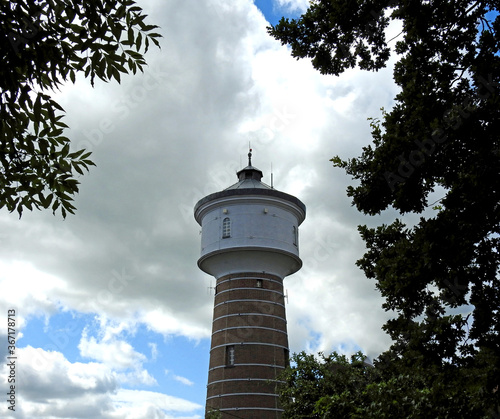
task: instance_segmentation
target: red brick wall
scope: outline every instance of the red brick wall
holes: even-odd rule
[[[228,275],[217,280],[214,307],[214,315],[207,394],[207,410],[219,408],[224,417],[255,418],[261,419],[280,418],[281,412],[276,390],[276,378],[284,368],[288,361],[288,346],[282,278],[267,274],[244,273]],[[229,365],[228,346],[234,346],[234,365]],[[224,415],[225,410],[232,415]]]

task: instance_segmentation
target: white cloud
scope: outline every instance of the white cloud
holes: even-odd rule
[[[210,335],[209,331],[203,326],[199,324],[191,323],[188,319],[180,317],[174,313],[170,313],[166,310],[158,309],[153,309],[140,314],[140,320],[148,325],[153,331],[166,335],[182,335],[196,339],[205,338]],[[204,283],[200,281],[200,287],[204,287]]]
[[[70,363],[61,352],[47,351],[29,346],[17,350],[19,368],[16,375],[17,402],[15,418],[32,418],[36,417],[53,418],[159,418],[184,417],[177,414],[192,413],[192,418],[202,417],[193,413],[203,406],[183,399],[156,392],[119,389],[114,372],[104,363]],[[7,366],[3,363],[0,373],[3,379],[8,375]]]
[[[17,310],[17,315],[18,327],[22,327],[29,316],[35,313],[43,313],[47,315],[55,312],[60,308],[57,300],[53,298],[53,294],[54,290],[59,289],[63,290],[67,288],[67,283],[57,276],[42,272],[36,269],[33,264],[25,260],[11,260],[5,259],[0,261],[0,308],[9,308],[23,307],[23,310]]]
[[[376,222],[355,212],[344,192],[350,180],[327,160],[333,156],[356,157],[371,138],[367,117],[380,115],[379,107],[390,108],[395,90],[389,70],[371,74],[352,71],[338,78],[322,76],[306,61],[297,61],[265,32],[266,22],[251,0],[175,0],[168,2],[158,0],[141,3],[152,22],[161,26],[162,50],[151,49],[146,58],[149,64],[144,75],[124,77],[121,85],[98,83],[91,91],[85,80],[64,88],[58,99],[67,111],[66,123],[72,127],[69,133],[75,144],[90,148],[97,166],[81,179],[80,193],[76,199],[77,213],[64,221],[48,212],[26,213],[20,221],[15,214],[0,212],[0,311],[14,306],[18,311],[20,333],[31,315],[49,316],[61,310],[97,314],[98,332],[88,328],[79,339],[80,356],[96,362],[70,363],[61,353],[28,347],[23,351],[31,357],[26,372],[30,378],[22,395],[25,417],[180,417],[197,417],[198,404],[152,392],[120,390],[119,385],[140,386],[155,384],[155,374],[146,369],[148,347],[139,349],[132,341],[138,325],[169,338],[180,336],[196,342],[210,337],[213,298],[206,290],[212,279],[198,269],[199,229],[191,213],[197,200],[236,182],[235,171],[244,165],[249,141],[254,149],[253,163],[263,171],[268,184],[271,164],[274,169],[274,187],[301,198],[307,207],[307,217],[299,232],[303,269],[284,282],[289,292],[288,331],[292,350],[349,350],[358,345],[372,356],[385,348],[389,342],[380,328],[387,317],[374,286],[353,263],[365,252],[355,225]],[[179,378],[190,376],[195,384],[187,386],[192,392],[203,379],[176,369]],[[282,1],[279,5],[305,8],[307,1]],[[156,347],[150,343],[151,359],[161,363]],[[56,348],[64,352],[70,347],[64,342]],[[30,345],[30,335],[19,341]]]
[[[133,319],[164,335],[182,335],[196,339],[210,336],[211,299],[205,293],[209,278],[197,269],[199,229],[192,217],[192,207],[203,195],[222,189],[235,181],[234,170],[251,139],[254,149],[254,163],[264,169],[273,162],[276,188],[298,195],[308,206],[307,219],[302,228],[302,256],[306,266],[311,255],[307,253],[307,231],[328,229],[333,236],[340,224],[324,224],[327,218],[342,217],[342,228],[355,232],[356,222],[361,219],[350,207],[344,193],[346,178],[341,172],[332,168],[327,159],[333,155],[354,156],[370,136],[366,117],[376,115],[380,106],[391,102],[392,83],[387,73],[367,74],[352,72],[341,78],[320,76],[307,61],[292,60],[287,50],[266,35],[264,20],[249,1],[232,2],[221,8],[205,2],[154,2],[147,4],[165,34],[162,51],[152,50],[148,57],[150,64],[144,76],[125,77],[121,86],[100,84],[92,92],[82,84],[67,88],[61,97],[76,144],[89,143],[99,166],[82,178],[81,192],[77,199],[78,213],[64,222],[46,213],[28,214],[19,222],[3,212],[1,216],[8,241],[2,246],[4,264],[15,255],[21,260],[29,260],[34,270],[22,283],[22,288],[41,287],[36,296],[18,291],[19,305],[49,312],[61,305],[77,311],[102,313],[118,322]],[[338,265],[333,258],[327,268],[332,276],[347,278],[360,275],[354,266]],[[352,262],[361,250],[359,244],[347,251]],[[109,119],[113,126],[105,134],[102,128]],[[90,339],[87,350],[95,344]]]
[[[171,412],[190,413],[203,407],[199,405],[182,399],[148,391],[126,390],[122,389],[113,396],[113,400],[116,411],[115,417],[120,418],[125,417],[129,419],[154,418],[170,418],[164,412]],[[201,418],[201,416],[196,415],[191,418]]]
[[[16,411],[16,418],[51,417],[100,417],[100,412],[107,407],[107,395],[117,391],[117,383],[110,369],[99,363],[70,363],[60,352],[52,351],[47,351],[29,346],[17,349],[17,356],[16,385],[18,397]],[[3,364],[1,373],[2,377],[7,374],[6,366]]]
[[[125,369],[134,368],[138,363],[142,364],[146,359],[144,355],[135,351],[131,345],[125,341],[121,340],[116,340],[100,341],[98,342],[96,338],[92,336],[89,338],[85,330],[78,346],[83,357],[95,359],[109,366],[114,369]]]
[[[136,385],[141,384],[151,386],[158,383],[142,365],[148,360],[145,355],[136,351],[130,343],[118,337],[124,332],[133,332],[135,325],[128,324],[124,322],[114,324],[105,318],[101,317],[100,319],[99,339],[93,336],[88,337],[88,330],[84,328],[78,347],[81,356],[85,358],[90,358],[96,360],[112,369],[119,383]]]
[[[303,12],[309,7],[310,0],[274,0],[279,6],[289,11],[302,13]]]
[[[194,383],[190,380],[184,377],[176,375],[173,376],[174,380],[175,380],[183,384],[188,386],[192,386]]]
[[[132,386],[154,386],[159,385],[157,381],[146,369],[136,368],[132,370],[125,372],[115,372],[114,374],[118,382],[122,385],[126,384]]]
[[[158,353],[157,344],[150,342],[149,341],[148,345],[151,349],[151,360],[156,360]]]

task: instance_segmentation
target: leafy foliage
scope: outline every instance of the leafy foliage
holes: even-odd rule
[[[208,419],[218,419],[222,418],[222,413],[218,410],[211,410],[207,412],[206,413],[205,418]]]
[[[476,418],[494,418],[495,413],[491,407],[492,397],[483,397],[481,383],[477,381],[478,372],[465,369],[449,371],[445,374],[433,371],[416,368],[406,373],[392,371],[392,364],[386,364],[380,360],[373,366],[365,362],[365,358],[362,353],[356,353],[350,359],[335,352],[328,356],[320,353],[318,357],[302,352],[292,356],[292,367],[287,368],[280,378],[283,382],[280,391],[280,401],[285,411],[283,418],[350,418],[354,419],[377,418],[462,418],[470,416]]]
[[[350,186],[347,191],[358,211],[375,216],[391,206],[403,215],[410,213],[423,214],[416,226],[409,227],[401,220],[374,228],[358,227],[368,251],[356,264],[373,280],[385,299],[384,307],[397,315],[383,326],[395,342],[383,358],[389,360],[393,379],[420,371],[430,371],[442,384],[446,377],[457,380],[454,385],[461,386],[464,382],[460,377],[474,377],[481,389],[475,392],[471,405],[489,404],[496,409],[500,404],[500,250],[500,33],[499,3],[495,1],[433,1],[319,0],[311,3],[307,12],[298,20],[283,19],[268,31],[275,37],[291,47],[292,55],[298,58],[309,57],[320,73],[337,75],[346,69],[357,66],[367,70],[376,70],[385,66],[389,57],[389,47],[383,31],[391,21],[399,21],[403,28],[393,48],[398,60],[394,67],[394,81],[400,88],[392,108],[370,122],[373,144],[364,147],[360,157],[346,160],[336,156],[331,161],[359,182],[357,187]],[[430,216],[426,210],[437,203],[436,209]]]
[[[351,405],[354,401],[354,395],[362,388],[374,380],[373,374],[374,370],[364,363],[364,356],[360,353],[353,355],[349,361],[346,357],[333,352],[329,357],[319,353],[319,360],[312,355],[301,352],[292,356],[291,361],[292,367],[288,367],[280,378],[284,383],[280,389],[280,402],[285,411],[284,418],[321,417],[326,409],[326,404],[335,404],[338,411],[338,417],[348,417],[352,409]]]
[[[0,54],[3,64],[0,73],[0,208],[5,206],[10,212],[16,210],[21,217],[24,208],[33,209],[51,208],[54,213],[59,209],[65,218],[67,212],[74,213],[75,208],[71,203],[73,195],[78,192],[78,182],[74,176],[83,174],[94,163],[89,159],[90,153],[83,150],[71,151],[69,138],[63,135],[67,125],[62,121],[64,110],[49,94],[68,81],[75,82],[77,73],[83,73],[94,86],[96,77],[104,81],[115,80],[119,82],[122,73],[142,71],[145,64],[143,53],[147,52],[151,41],[159,47],[159,34],[153,32],[156,26],[147,24],[141,9],[132,0],[95,0],[89,1],[43,0],[31,1],[1,1],[0,6],[0,19],[3,31],[0,37]]]
[[[379,1],[344,1],[318,1],[312,2],[309,8],[299,20],[282,18],[277,26],[269,28],[269,34],[292,47],[292,55],[297,58],[311,58],[314,67],[324,74],[333,74],[338,75],[348,68],[354,68],[357,64],[361,69],[374,70],[381,68],[390,56],[390,50],[386,44],[384,31],[390,20],[383,14],[383,8],[389,2]]]

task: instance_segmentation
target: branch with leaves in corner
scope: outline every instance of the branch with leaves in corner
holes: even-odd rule
[[[64,110],[50,95],[68,81],[75,83],[77,74],[83,73],[93,86],[97,78],[107,82],[113,79],[119,82],[123,73],[142,71],[145,64],[144,55],[152,43],[159,47],[160,34],[153,32],[158,26],[146,24],[147,15],[131,0],[94,0],[90,1],[42,0],[37,1],[13,1],[0,3],[0,20],[3,30],[0,36],[0,56],[3,62],[0,72],[0,208],[6,207],[10,212],[17,211],[21,217],[24,209],[51,209],[54,214],[59,210],[64,218],[69,213],[74,213],[73,198],[78,191],[77,175],[82,175],[93,163],[89,158],[91,153],[84,150],[71,150],[69,138],[63,135],[67,125],[63,122]]]

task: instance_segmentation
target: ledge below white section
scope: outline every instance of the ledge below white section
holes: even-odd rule
[[[203,255],[198,261],[198,265],[200,269],[218,279],[219,278],[229,274],[249,272],[271,274],[283,278],[296,272],[302,267],[302,260],[296,255],[288,252],[280,251],[274,248],[250,247],[242,247],[219,250]]]

